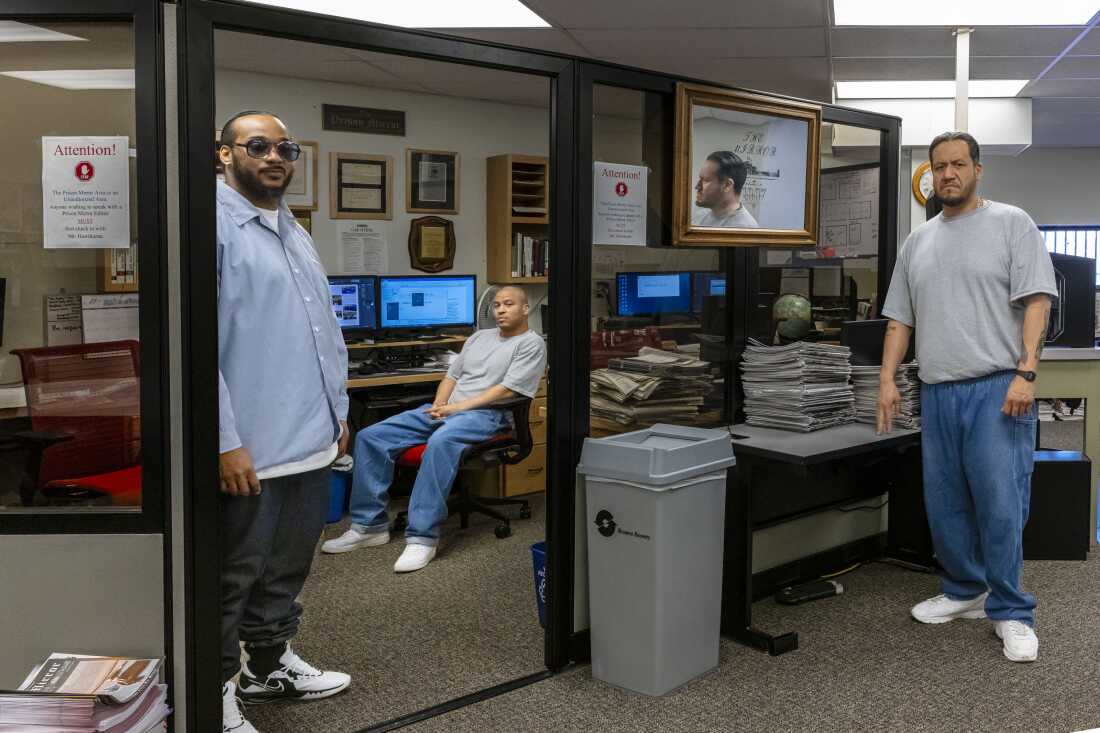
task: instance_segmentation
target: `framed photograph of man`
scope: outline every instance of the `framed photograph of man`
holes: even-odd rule
[[[677,92],[673,211],[673,244],[686,246],[759,245],[813,246],[818,240],[818,189],[821,109],[818,105],[708,86],[680,83]]]
[[[299,158],[294,163],[294,173],[284,195],[284,199],[291,209],[315,211],[318,209],[317,178],[318,143],[307,141],[296,141],[302,150]]]
[[[359,219],[392,220],[393,178],[393,156],[331,152],[330,157],[330,219]]]
[[[424,150],[408,148],[406,152],[406,210],[411,213],[459,214],[459,153],[449,151]]]

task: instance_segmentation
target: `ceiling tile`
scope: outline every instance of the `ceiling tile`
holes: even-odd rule
[[[665,0],[607,0],[591,3],[574,0],[525,0],[528,6],[546,20],[556,26],[567,28],[649,28],[660,29],[683,28],[746,28],[820,26],[825,24],[823,0],[769,0],[765,2],[716,2],[712,0],[682,0],[672,3]]]
[[[972,57],[970,61],[970,75],[972,79],[1034,79],[1054,59],[1050,57]]]
[[[1073,57],[1065,57],[1048,72],[1044,79],[1077,79],[1088,78],[1095,79],[1100,78],[1100,56],[1075,56]]]
[[[1100,98],[1100,79],[1089,79],[1063,80],[1049,79],[1045,78],[1025,88],[1024,96],[1039,98],[1044,97],[1075,97]]]
[[[1094,27],[1071,51],[1071,55],[1086,54],[1100,54],[1100,33]]]
[[[587,49],[586,55],[602,57],[642,57],[654,59],[654,63],[663,58],[680,55],[706,57],[761,57],[824,56],[826,52],[825,33],[824,28],[799,28],[762,31],[758,30],[698,28],[673,31],[654,29],[619,30],[613,29],[580,29],[572,31],[573,36]]]
[[[956,44],[949,31],[944,29],[912,28],[901,29],[867,28],[845,28],[831,29],[831,51],[834,57],[868,58],[903,57],[954,57]]]
[[[1056,56],[1066,48],[1080,32],[1080,28],[1014,27],[983,27],[976,30],[971,37],[971,56]]]
[[[446,31],[446,33],[460,37],[509,45],[525,49],[538,50],[564,54],[585,56],[589,53],[567,32],[557,28],[538,29],[499,29]]]
[[[1078,147],[1100,146],[1100,126],[1095,123],[1100,117],[1100,100],[1075,100],[1037,99],[1033,104],[1032,116],[1033,122],[1033,146]]]
[[[868,81],[881,80],[932,80],[953,78],[955,74],[954,59],[942,58],[904,58],[846,59],[833,58],[833,73],[836,80]]]

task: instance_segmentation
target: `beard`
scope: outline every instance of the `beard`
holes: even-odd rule
[[[976,179],[960,188],[956,194],[942,194],[938,191],[935,192],[937,199],[946,206],[954,207],[966,203],[973,195],[977,187],[977,181]]]
[[[277,202],[281,200],[293,177],[295,167],[284,163],[285,174],[282,183],[277,186],[272,186],[264,182],[259,175],[244,165],[236,165],[233,169],[234,178],[248,198]]]

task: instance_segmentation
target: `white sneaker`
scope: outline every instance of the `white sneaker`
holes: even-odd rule
[[[995,621],[995,631],[997,636],[1003,640],[1003,648],[1004,654],[1010,661],[1019,662],[1031,662],[1037,659],[1039,642],[1033,628],[1022,622],[1014,620]]]
[[[235,683],[231,681],[223,684],[223,733],[259,733],[244,717],[236,694],[237,690]]]
[[[963,601],[959,600],[953,600],[942,594],[926,600],[918,604],[911,609],[911,615],[918,621],[929,624],[937,624],[944,623],[957,619],[980,619],[986,617],[984,606],[988,593],[984,593],[973,599]]]
[[[242,700],[250,704],[284,700],[313,701],[333,696],[347,688],[350,684],[351,679],[349,675],[339,672],[319,670],[306,663],[288,646],[279,660],[280,667],[262,680],[253,675],[247,664],[242,665],[239,693]]]
[[[387,544],[390,540],[390,532],[386,530],[376,532],[364,533],[358,531],[353,528],[349,529],[339,537],[327,541],[322,544],[322,552],[328,554],[339,554],[349,552],[360,547],[371,547]]]
[[[405,549],[394,565],[394,573],[400,573],[411,572],[424,568],[434,557],[436,553],[436,547],[420,544],[407,544]]]

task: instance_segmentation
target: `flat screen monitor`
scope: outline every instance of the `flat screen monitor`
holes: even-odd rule
[[[376,276],[329,276],[329,281],[332,309],[343,331],[373,330],[377,328],[376,287]]]
[[[660,314],[690,314],[692,309],[692,272],[624,272],[616,274],[617,285],[616,314],[621,317],[642,316],[652,316]]]
[[[452,326],[472,326],[476,324],[475,298],[476,292],[476,275],[454,275],[450,276],[379,276],[379,319],[381,329],[428,329]]]
[[[703,300],[709,296],[726,296],[726,279],[724,273],[716,272],[694,272],[693,277],[693,312],[700,315],[703,311]]]
[[[846,321],[841,324],[840,344],[850,348],[850,364],[858,366],[881,366],[882,362],[884,342],[889,319],[874,319],[859,321]],[[901,363],[911,362],[915,357],[915,332],[913,332],[906,352]]]

